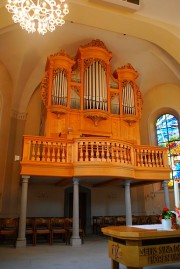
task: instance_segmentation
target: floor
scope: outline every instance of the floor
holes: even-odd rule
[[[93,236],[85,238],[85,242],[82,246],[78,247],[74,247],[66,245],[62,243],[57,243],[51,246],[43,243],[35,246],[28,245],[26,248],[14,248],[9,245],[0,245],[0,269],[53,269],[111,269],[111,263],[108,257],[108,252],[107,239],[102,236]],[[144,267],[147,269],[180,269],[180,263],[172,265],[167,265],[148,267]],[[120,269],[125,269],[126,267],[120,264]]]

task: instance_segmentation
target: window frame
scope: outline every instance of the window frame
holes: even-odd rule
[[[169,113],[169,110],[168,112],[162,113],[158,116],[156,117],[155,126],[155,133],[156,137],[157,145],[160,146],[164,144],[168,149],[168,161],[171,168],[171,178],[168,185],[170,187],[174,187],[174,179],[176,178],[180,178],[180,152],[178,155],[175,149],[178,146],[180,146],[180,134],[179,121],[179,117],[176,116],[175,113]],[[165,119],[163,120],[165,124],[165,127],[163,127],[164,131],[166,128],[167,139],[163,142],[162,143],[158,142],[158,132],[157,123],[160,118],[162,117],[165,116]],[[168,127],[168,122],[167,115],[170,115],[174,117],[176,121],[177,125],[175,128],[178,132],[178,136],[170,137],[170,133],[169,131],[171,127],[169,125]]]

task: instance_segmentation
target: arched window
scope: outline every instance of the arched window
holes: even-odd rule
[[[158,145],[158,146],[167,147],[168,149],[168,158],[169,164],[172,170],[171,173],[171,179],[169,183],[169,187],[173,187],[173,180],[176,178],[180,178],[180,142],[179,127],[177,118],[174,115],[170,114],[164,114],[158,118],[156,122],[156,134]]]

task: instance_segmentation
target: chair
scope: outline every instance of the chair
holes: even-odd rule
[[[34,244],[35,246],[37,242],[37,238],[38,236],[42,238],[40,239],[44,239],[46,235],[47,236],[49,244],[51,244],[51,236],[50,223],[50,219],[48,218],[35,218],[34,223]]]
[[[118,216],[116,219],[116,224],[117,226],[126,225],[126,217],[124,216]]]
[[[55,238],[55,235],[60,235],[62,240],[67,244],[67,238],[68,240],[67,235],[68,233],[66,229],[65,228],[65,222],[64,218],[52,218],[51,221],[51,243],[52,245]]]
[[[35,245],[35,234],[34,219],[32,218],[26,218],[26,237],[28,241],[29,237],[32,237],[32,245]]]
[[[101,234],[101,228],[104,222],[104,217],[102,216],[98,216],[96,217],[95,230],[96,235],[97,234]]]
[[[7,240],[7,238],[13,239],[12,240],[12,241],[15,247],[16,238],[17,240],[18,228],[18,219],[16,218],[3,218],[5,219],[1,219],[1,222],[0,235],[2,239],[2,241]]]
[[[73,227],[73,219],[71,218],[66,218],[65,221],[65,228],[67,231],[67,243],[70,244],[70,239],[72,235]],[[79,232],[79,235],[82,241],[82,243],[84,243],[84,239],[85,235],[83,227],[82,229],[80,224]]]

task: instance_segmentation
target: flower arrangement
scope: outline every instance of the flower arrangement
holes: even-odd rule
[[[160,220],[165,219],[171,219],[173,217],[173,213],[168,209],[170,208],[164,207],[160,215]]]

